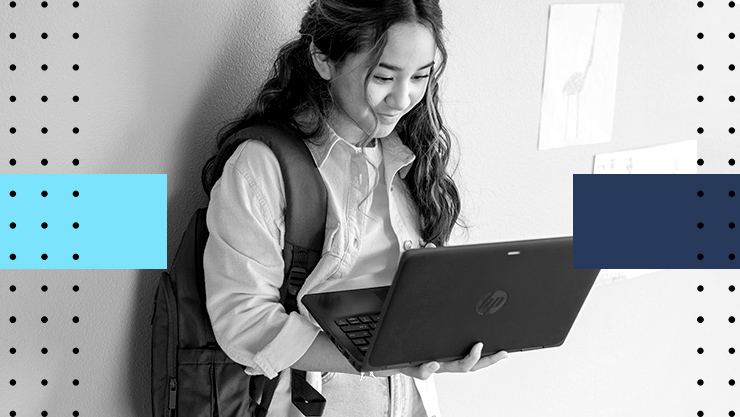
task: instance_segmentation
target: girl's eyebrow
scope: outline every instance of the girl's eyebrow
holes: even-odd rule
[[[397,66],[380,62],[378,66],[389,70],[397,72],[401,72],[403,69]],[[434,63],[434,61],[431,62],[417,69],[416,71],[420,71],[427,68],[431,67]]]

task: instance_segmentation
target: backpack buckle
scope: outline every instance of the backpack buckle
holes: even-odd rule
[[[294,296],[296,296],[303,285],[307,276],[307,272],[305,268],[295,266],[290,268],[288,278],[288,293]]]

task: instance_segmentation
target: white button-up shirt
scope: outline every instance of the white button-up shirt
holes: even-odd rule
[[[244,366],[247,373],[265,375],[272,378],[295,363],[309,348],[320,329],[299,300],[320,284],[330,281],[340,282],[351,272],[359,254],[359,243],[370,206],[362,201],[368,192],[366,159],[352,146],[329,129],[329,138],[317,146],[306,142],[326,185],[328,197],[325,240],[322,257],[298,294],[299,311],[287,315],[279,301],[279,290],[282,284],[284,263],[282,253],[284,235],[285,191],[278,161],[268,147],[260,141],[249,140],[239,146],[226,164],[222,175],[212,189],[207,218],[209,234],[204,257],[207,305],[216,340],[227,355]],[[394,133],[382,139],[386,190],[389,196],[389,209],[391,225],[398,239],[399,253],[421,245],[416,207],[403,180],[415,157]],[[301,416],[290,400],[290,372],[283,372],[267,415],[272,416]],[[433,377],[425,381],[414,379],[428,416],[440,416]],[[321,372],[307,372],[307,381],[321,391]]]

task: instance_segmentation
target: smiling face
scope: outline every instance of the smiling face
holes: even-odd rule
[[[380,138],[388,135],[392,132],[399,120],[423,99],[425,95],[436,51],[436,47],[432,31],[419,23],[398,23],[390,27],[387,34],[387,42],[377,67],[369,68],[367,63],[370,52],[366,51],[349,56],[338,68],[319,54],[314,54],[314,63],[317,70],[323,78],[331,81],[331,89],[335,106],[329,118],[329,123],[339,136],[352,143],[358,143],[367,135]],[[370,77],[365,96],[365,78],[370,70]],[[377,132],[373,111],[378,115]]]

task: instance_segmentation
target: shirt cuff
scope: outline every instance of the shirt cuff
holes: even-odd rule
[[[254,362],[261,370],[264,375],[271,379],[277,376],[278,372],[288,368],[298,361],[307,351],[320,331],[318,327],[313,324],[305,317],[296,312],[294,312],[289,315],[287,320],[282,328],[275,338],[271,341],[259,352],[254,356]]]

